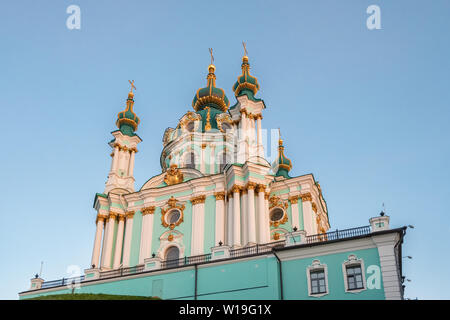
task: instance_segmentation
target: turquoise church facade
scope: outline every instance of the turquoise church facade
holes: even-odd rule
[[[153,176],[138,190],[134,186],[134,165],[138,144],[143,141],[136,133],[140,120],[134,111],[134,81],[128,94],[125,110],[119,113],[111,142],[111,165],[104,190],[94,196],[96,230],[90,266],[81,276],[50,281],[36,277],[32,279],[29,290],[18,293],[21,299],[61,293],[100,293],[159,297],[163,299],[187,300],[218,299],[290,299],[403,299],[401,248],[406,228],[391,229],[388,216],[383,213],[370,219],[368,226],[331,232],[327,206],[321,187],[312,174],[291,177],[289,173],[294,163],[285,155],[284,141],[279,137],[276,159],[267,159],[263,143],[262,114],[266,107],[263,100],[255,97],[260,88],[259,80],[250,74],[249,58],[245,55],[242,59],[242,71],[233,87],[236,102],[232,107],[223,89],[216,87],[215,64],[208,65],[207,86],[196,90],[191,109],[182,116],[175,127],[166,129],[163,135],[163,147],[160,158],[162,172]]]

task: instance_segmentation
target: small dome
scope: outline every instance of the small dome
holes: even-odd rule
[[[236,97],[245,94],[249,95],[253,98],[259,89],[260,88],[258,82],[257,78],[250,75],[249,71],[250,67],[247,56],[242,57],[242,75],[239,76],[236,82],[233,87],[234,92]]]
[[[282,176],[286,178],[289,178],[288,172],[292,169],[292,164],[291,160],[287,158],[284,154],[284,150],[283,141],[280,137],[279,141],[279,145],[278,164],[278,168],[276,174],[276,176]]]
[[[230,103],[228,99],[225,94],[224,90],[215,86],[215,82],[216,78],[215,73],[215,66],[212,64],[208,66],[207,87],[198,89],[196,94],[193,100],[192,105],[195,111],[199,111],[203,110],[207,106],[220,110],[224,112],[228,109]]]
[[[116,122],[117,127],[122,131],[122,133],[126,135],[133,136],[135,131],[137,130],[138,125],[140,121],[139,117],[135,114],[133,110],[134,100],[134,94],[131,90],[128,95],[128,98],[126,104],[128,105],[124,111],[118,113],[118,118]]]

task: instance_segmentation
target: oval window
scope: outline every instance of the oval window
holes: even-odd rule
[[[274,208],[270,213],[270,220],[274,222],[278,221],[282,219],[284,215],[284,211],[280,208]]]
[[[168,224],[176,224],[180,218],[181,216],[181,214],[179,210],[175,209],[171,211],[170,211],[167,217],[167,220]]]
[[[187,131],[192,132],[193,132],[195,128],[195,124],[194,121],[190,121],[186,126]]]

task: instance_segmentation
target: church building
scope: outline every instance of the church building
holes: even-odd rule
[[[161,171],[152,176],[141,186],[135,186],[134,163],[141,160],[138,151],[142,138],[136,133],[141,122],[135,111],[134,82],[130,82],[131,88],[123,111],[118,113],[115,130],[109,143],[111,163],[104,191],[96,194],[93,206],[95,210],[92,256],[84,275],[74,278],[45,281],[37,276],[31,280],[31,287],[18,295],[23,299],[44,295],[66,293],[97,293],[146,296],[157,296],[163,299],[403,299],[401,248],[406,227],[390,229],[389,218],[383,213],[368,220],[370,225],[331,232],[327,205],[320,185],[311,173],[293,177],[289,174],[294,163],[287,157],[290,148],[296,148],[294,139],[278,139],[278,154],[273,164],[266,160],[262,126],[265,102],[257,96],[261,85],[251,71],[246,51],[237,78],[232,88],[235,103],[231,105],[225,91],[216,84],[215,66],[211,58],[205,85],[194,93],[192,108],[163,132],[160,160]]]

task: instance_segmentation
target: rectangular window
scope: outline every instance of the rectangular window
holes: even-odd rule
[[[347,278],[348,290],[364,289],[362,274],[361,265],[356,265],[358,266],[349,266],[346,268],[347,274]]]
[[[325,273],[323,269],[322,270],[312,271],[310,272],[311,288],[311,294],[317,294],[326,293],[326,290]]]

